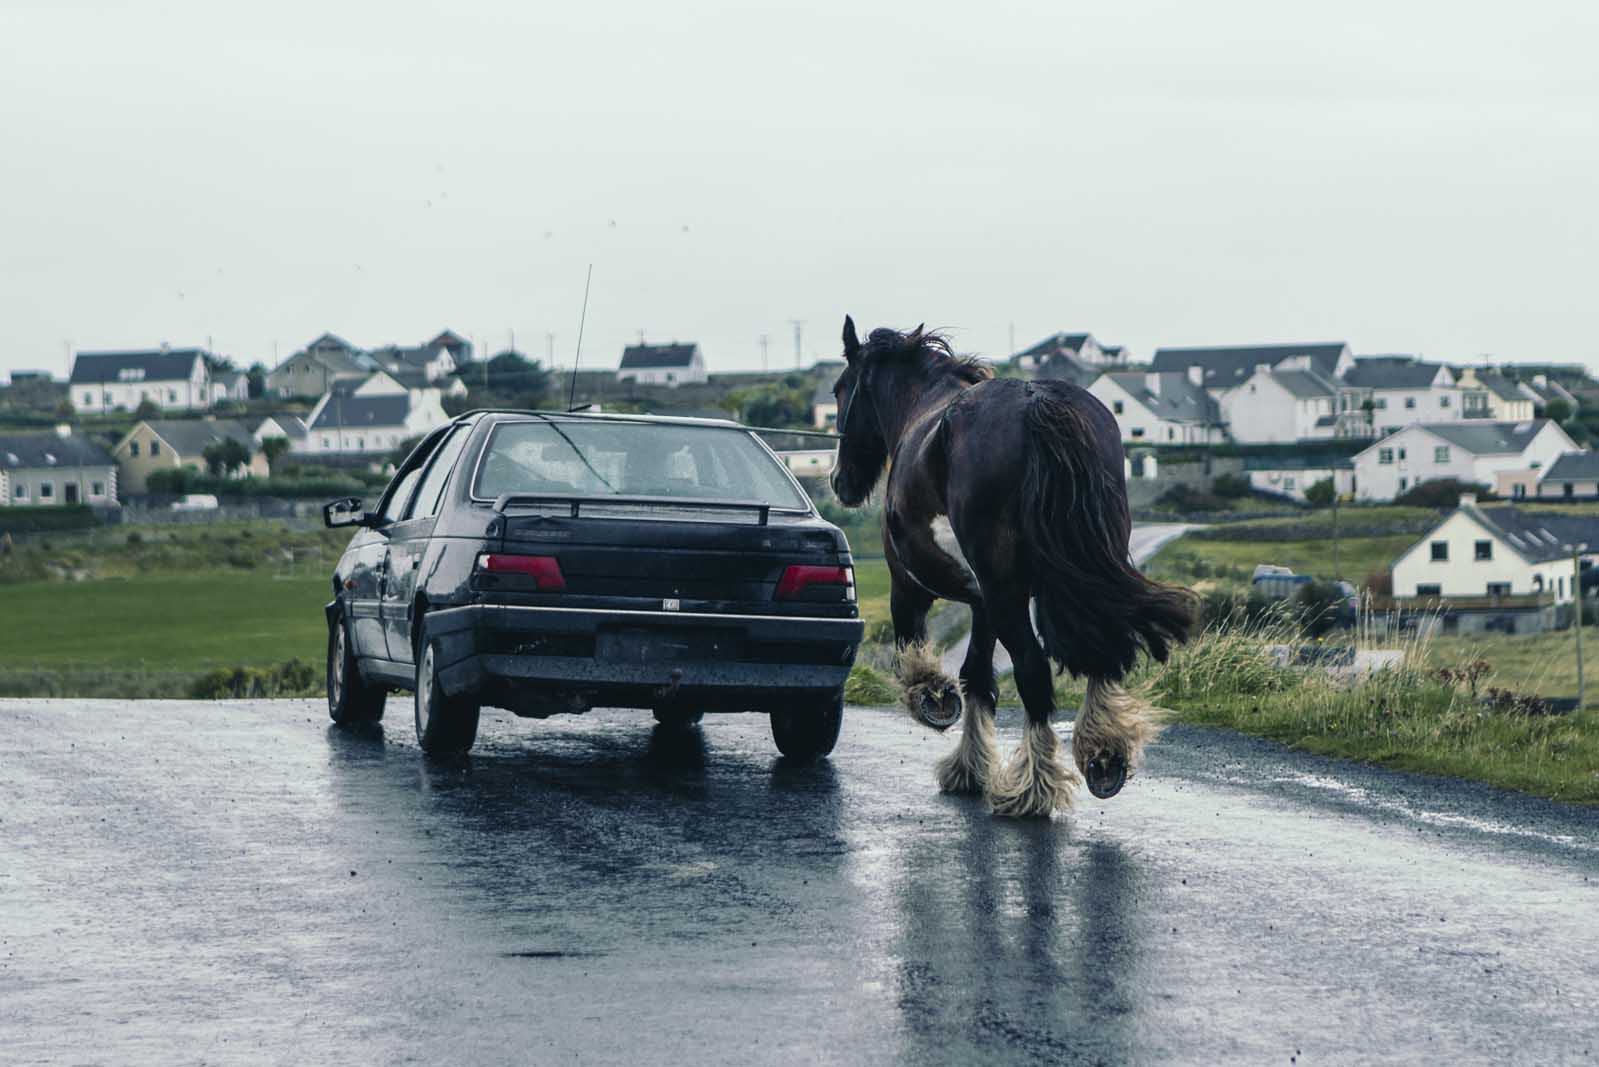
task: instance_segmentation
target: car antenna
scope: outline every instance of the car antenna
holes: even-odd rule
[[[568,404],[568,412],[576,410],[574,404],[578,365],[580,359],[582,339],[586,322],[586,312],[592,275],[592,262],[588,266],[578,337],[570,378]]]

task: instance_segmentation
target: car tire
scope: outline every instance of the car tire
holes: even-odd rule
[[[387,696],[387,687],[380,685],[372,685],[361,678],[357,661],[349,637],[349,627],[341,614],[330,627],[327,662],[327,693],[330,718],[339,725],[373,724],[382,720]]]
[[[414,697],[414,713],[418,742],[422,750],[429,755],[438,756],[459,754],[468,751],[475,741],[480,715],[480,704],[472,695],[447,696],[438,684],[437,643],[429,641],[426,645],[417,664]]]
[[[656,722],[665,727],[677,729],[690,727],[699,724],[704,716],[704,710],[690,710],[654,708],[653,713]]]
[[[770,715],[772,735],[777,747],[784,757],[800,762],[808,762],[828,755],[833,749],[840,735],[843,712],[843,696],[841,692],[815,706],[774,710]]]

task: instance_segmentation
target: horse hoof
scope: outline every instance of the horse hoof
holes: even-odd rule
[[[947,730],[959,721],[962,713],[962,703],[958,690],[951,688],[937,694],[930,692],[923,693],[916,704],[916,718],[925,725],[941,732]]]
[[[1127,763],[1121,755],[1103,754],[1090,759],[1084,769],[1087,787],[1094,796],[1101,799],[1108,799],[1115,796],[1124,786],[1127,776]]]

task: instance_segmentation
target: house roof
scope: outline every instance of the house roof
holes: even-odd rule
[[[1345,342],[1326,343],[1172,348],[1160,348],[1155,351],[1152,362],[1155,371],[1185,371],[1189,366],[1197,365],[1202,368],[1206,386],[1212,388],[1229,388],[1240,384],[1249,377],[1260,363],[1275,366],[1285,359],[1308,355],[1314,366],[1326,376],[1334,375],[1339,357],[1348,348]]]
[[[341,350],[352,353],[360,351],[356,347],[342,338],[329,332],[325,332],[305,346],[305,350]]]
[[[280,413],[267,416],[256,427],[257,433],[267,420],[272,420],[290,439],[299,439],[307,436],[308,428],[304,419],[300,415],[285,413]]]
[[[330,398],[322,406],[310,428],[314,431],[326,428],[402,427],[410,412],[410,394],[390,395],[342,395]]]
[[[115,466],[115,460],[102,446],[90,440],[76,436],[62,436],[52,433],[0,434],[0,467],[8,469],[91,466]]]
[[[146,382],[184,380],[190,377],[195,361],[203,356],[202,350],[194,348],[163,350],[139,350],[78,353],[75,359],[70,380],[71,384],[106,383],[133,380]],[[125,372],[138,372],[139,378],[124,379]]]
[[[326,335],[287,358],[274,369],[273,374],[295,359],[307,359],[317,362],[333,373],[362,373],[374,369],[375,364],[367,355],[349,346],[340,339]],[[324,339],[330,339],[327,344],[323,344]]]
[[[1521,555],[1530,562],[1546,562],[1567,557],[1570,553],[1565,546],[1586,543],[1592,548],[1599,548],[1599,515],[1568,515],[1525,511],[1511,506],[1487,508],[1468,506],[1466,510],[1495,530]]]
[[[220,384],[230,389],[245,377],[245,373],[237,370],[220,369],[212,372],[212,380],[214,384]]]
[[[1542,385],[1535,380],[1525,380],[1520,383],[1523,387],[1532,391],[1538,397],[1539,401],[1545,403],[1558,399],[1566,402],[1576,410],[1576,400],[1573,394],[1558,382],[1546,379]]]
[[[1314,371],[1281,370],[1271,372],[1271,378],[1297,399],[1310,399],[1337,396],[1337,386],[1333,381]]]
[[[1590,450],[1579,452],[1570,452],[1562,454],[1544,472],[1541,481],[1578,481],[1599,480],[1599,451]]]
[[[1032,356],[1040,365],[1049,358],[1059,354],[1068,354],[1075,355],[1093,336],[1089,333],[1067,333],[1061,332],[1049,336],[1012,356],[1013,361]]]
[[[240,420],[184,419],[161,420],[151,419],[142,422],[179,456],[199,457],[207,446],[230,438],[252,448],[254,443],[252,430]]]
[[[1344,376],[1344,384],[1369,389],[1423,389],[1432,385],[1443,365],[1419,361],[1413,357],[1385,357],[1359,357]]]
[[[1204,388],[1191,382],[1183,371],[1158,373],[1158,392],[1150,391],[1145,373],[1128,372],[1105,375],[1159,417],[1172,421],[1203,422],[1220,421],[1217,403]]]
[[[367,353],[370,357],[386,367],[407,367],[420,371],[429,363],[438,358],[439,354],[445,350],[444,346],[429,343],[424,345],[411,347],[391,345],[373,349]]]
[[[620,369],[652,369],[686,367],[691,365],[698,346],[693,343],[672,343],[657,345],[629,345],[624,350]]]
[[[1489,372],[1480,372],[1475,376],[1482,385],[1502,400],[1525,400],[1529,398],[1522,393],[1519,384],[1497,373]]]
[[[1422,424],[1418,427],[1475,455],[1510,454],[1522,452],[1549,422],[1546,418],[1519,422],[1473,422]]]

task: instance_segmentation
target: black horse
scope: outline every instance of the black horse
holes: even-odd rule
[[[943,729],[953,724],[962,700],[925,647],[927,613],[936,597],[967,603],[973,612],[969,648],[960,672],[964,696],[964,725],[958,747],[938,764],[938,781],[944,792],[987,794],[997,814],[1044,815],[1068,807],[1079,776],[1063,763],[1050,721],[1054,703],[1050,660],[1087,681],[1086,699],[1074,727],[1073,756],[1096,797],[1118,793],[1155,729],[1148,705],[1120,685],[1142,651],[1163,662],[1171,646],[1187,639],[1194,612],[1188,592],[1148,581],[1129,561],[1130,520],[1119,431],[1111,413],[1085,390],[1062,382],[997,379],[981,361],[956,357],[937,333],[877,329],[861,344],[848,317],[842,334],[847,367],[835,385],[840,442],[832,486],[844,505],[858,506],[889,465],[882,539],[892,578],[891,610],[910,707],[924,722]],[[997,692],[992,659],[996,637],[1010,653],[1027,718],[1026,738],[1009,764],[998,766],[993,721]]]

